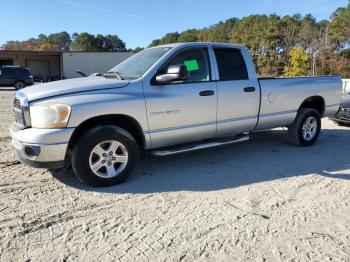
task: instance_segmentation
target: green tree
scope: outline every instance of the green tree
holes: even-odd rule
[[[104,35],[99,34],[95,36],[86,32],[79,34],[74,34],[73,40],[70,46],[70,49],[74,51],[110,51],[119,52],[126,51],[126,44],[116,35],[108,35],[102,36]]]
[[[178,32],[173,32],[175,33],[168,33],[161,39],[160,40],[160,44],[165,44],[174,43],[178,42],[179,34]]]
[[[299,45],[305,48],[306,49],[310,46],[313,40],[316,36],[317,29],[317,25],[316,20],[311,14],[306,14],[301,20],[301,22],[299,32]]]
[[[154,40],[150,43],[149,47],[152,47],[160,45],[160,41],[162,41],[160,39],[156,39]]]
[[[292,16],[284,16],[281,20],[281,33],[283,49],[284,54],[288,60],[289,51],[290,52],[293,47],[297,45],[299,40],[298,38],[301,25],[301,16],[300,14],[296,14]]]
[[[263,76],[266,75],[279,75],[283,70],[283,65],[281,65],[281,53],[283,50],[282,44],[281,23],[281,18],[274,14],[269,16],[263,15],[253,15],[243,18],[238,22],[233,31],[230,42],[235,43],[242,44],[247,47],[252,55],[257,68],[258,74]]]
[[[144,50],[144,48],[138,47],[135,48],[130,51],[136,53],[137,53],[143,50]]]
[[[51,47],[56,46],[56,50],[69,50],[69,49],[71,42],[71,38],[69,34],[66,32],[64,31],[62,32],[50,34],[46,36],[45,34],[40,34],[37,39],[38,42],[40,46],[44,45],[51,45]]]
[[[99,51],[96,47],[96,45],[95,40],[96,42],[95,36],[90,34],[86,32],[82,32],[84,33],[81,33],[77,36],[75,38],[71,44],[70,49],[74,51]]]
[[[304,48],[300,47],[294,47],[290,52],[290,62],[285,68],[285,75],[288,76],[304,76],[308,74],[310,67],[311,57],[305,52]]]
[[[329,25],[329,33],[334,40],[342,47],[347,44],[350,44],[350,2],[346,8],[339,8],[332,14],[331,21]]]
[[[205,28],[199,31],[198,34],[199,41],[212,42],[230,42],[230,39],[233,31],[235,27],[239,20],[239,19],[234,17],[222,22],[220,22],[209,27],[210,28]]]
[[[177,40],[179,42],[197,42],[198,40],[198,30],[196,29],[190,29],[180,33],[180,34]]]
[[[104,45],[103,51],[109,51],[122,52],[126,51],[126,46],[125,42],[120,39],[117,35],[109,35],[111,34],[104,36]]]

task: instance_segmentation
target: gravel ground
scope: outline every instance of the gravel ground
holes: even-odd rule
[[[288,261],[350,261],[350,165],[349,156],[350,128],[339,127],[327,119],[323,119],[323,131],[317,144],[309,148],[299,148],[288,145],[285,130],[279,129],[254,134],[250,142],[204,151],[163,158],[144,156],[138,169],[126,183],[108,188],[90,188],[78,182],[69,168],[52,171],[27,167],[15,161],[9,145],[10,141],[7,129],[12,119],[13,91],[0,91],[0,254],[0,261],[107,261],[111,260],[132,261]]]

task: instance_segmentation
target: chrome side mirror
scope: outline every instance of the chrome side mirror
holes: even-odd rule
[[[169,83],[171,82],[184,80],[188,79],[188,74],[187,69],[185,65],[172,65],[167,68],[167,73],[165,74],[160,74],[156,76],[156,82],[161,83]]]

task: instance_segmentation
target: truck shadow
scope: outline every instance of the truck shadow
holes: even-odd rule
[[[146,155],[141,160],[140,166],[128,180],[122,184],[110,187],[93,188],[80,183],[75,177],[71,169],[62,169],[52,172],[54,177],[69,186],[82,190],[113,193],[144,193],[186,191],[211,191],[237,187],[251,184],[312,174],[316,174],[337,179],[350,180],[350,159],[349,155],[350,129],[323,129],[318,142],[314,146],[305,148],[293,146],[288,144],[286,131],[280,130],[273,130],[254,133],[250,141],[242,144],[235,144],[223,147],[160,158]]]

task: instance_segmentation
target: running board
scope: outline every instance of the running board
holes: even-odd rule
[[[155,156],[165,156],[177,154],[187,152],[210,148],[237,143],[243,142],[249,140],[251,136],[247,135],[241,135],[233,138],[227,139],[222,139],[204,143],[198,144],[192,144],[179,146],[169,147],[152,151],[149,153]]]

